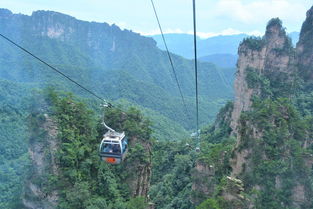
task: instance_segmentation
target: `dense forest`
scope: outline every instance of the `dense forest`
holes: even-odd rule
[[[201,135],[200,152],[196,152],[197,141],[191,134],[195,118],[187,120],[177,91],[173,83],[165,52],[158,49],[154,40],[126,30],[121,30],[114,25],[85,22],[60,13],[39,11],[30,16],[13,14],[7,10],[0,10],[1,31],[10,34],[12,38],[39,55],[44,55],[49,62],[104,97],[114,101],[114,107],[102,109],[102,101],[97,100],[6,43],[1,39],[0,60],[0,141],[0,208],[68,208],[157,209],[192,209],[291,208],[313,208],[313,106],[312,57],[313,7],[308,11],[296,48],[291,42],[279,18],[269,20],[264,37],[245,37],[239,46],[234,101],[226,102],[232,98],[232,79],[229,74],[209,63],[200,63]],[[98,153],[99,143],[106,130],[102,124],[102,116],[110,127],[126,133],[129,139],[129,149],[125,160],[120,165],[110,165],[100,160]],[[194,91],[192,87],[192,61],[173,55],[175,65],[179,66],[179,73],[187,103],[191,110]]]

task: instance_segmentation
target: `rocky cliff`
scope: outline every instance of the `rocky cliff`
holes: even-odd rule
[[[262,76],[273,75],[276,77],[267,78],[272,80],[272,83],[277,82],[287,82],[283,85],[288,85],[288,80],[291,79],[290,74],[296,72],[292,69],[295,63],[294,56],[291,52],[293,50],[291,41],[289,37],[287,37],[286,33],[279,19],[272,19],[267,26],[265,35],[262,39],[256,38],[246,38],[240,45],[238,51],[239,58],[237,64],[237,72],[234,86],[235,90],[234,111],[233,109],[232,116],[231,127],[235,134],[238,126],[238,122],[241,112],[247,111],[251,108],[253,96],[269,97],[268,92],[265,91],[265,87],[271,88],[274,85],[267,81],[257,80],[256,76]],[[285,93],[289,95],[289,92]],[[280,94],[284,92],[279,92]]]
[[[56,208],[59,196],[58,191],[54,189],[48,189],[50,178],[56,178],[58,175],[58,168],[56,160],[56,154],[58,147],[58,143],[59,141],[57,137],[58,132],[56,122],[51,119],[47,114],[42,115],[38,114],[32,114],[29,118],[29,128],[31,131],[30,145],[28,150],[30,158],[32,163],[31,168],[31,172],[26,182],[23,196],[22,200],[25,208],[33,209],[50,208]]]
[[[275,104],[272,103],[278,98],[289,98],[296,97],[299,90],[299,77],[303,77],[303,73],[308,74],[311,70],[309,64],[312,60],[312,51],[306,48],[303,43],[312,41],[312,37],[307,36],[308,30],[313,31],[312,23],[309,30],[308,25],[312,17],[312,8],[307,14],[307,18],[301,30],[301,37],[296,49],[292,48],[290,41],[278,19],[274,19],[269,22],[265,35],[262,40],[257,40],[258,48],[251,44],[253,39],[243,41],[239,49],[238,74],[235,84],[236,94],[232,116],[232,126],[234,133],[237,133],[237,143],[231,161],[231,176],[242,179],[246,189],[258,191],[262,193],[271,188],[274,190],[285,192],[287,189],[292,194],[285,194],[290,200],[281,203],[280,207],[285,207],[289,204],[294,208],[306,208],[311,205],[310,196],[312,193],[312,187],[307,185],[311,178],[310,173],[312,166],[312,154],[307,154],[305,143],[312,143],[308,135],[297,136],[295,125],[303,123],[300,119],[296,117],[296,122],[291,122],[295,117],[292,109],[285,103],[280,101]],[[263,100],[269,99],[268,106],[256,107],[260,101],[253,101],[254,97]],[[295,147],[304,149],[301,154],[288,145],[293,142]],[[261,125],[259,121],[262,117],[268,121],[268,125]],[[290,155],[296,155],[296,152],[302,156],[290,161]],[[268,114],[264,111],[268,108],[272,108],[277,110]],[[298,179],[299,171],[306,175],[302,179]],[[289,171],[281,171],[273,172],[269,169],[284,169]],[[267,167],[268,171],[258,172],[261,168]],[[264,175],[258,180],[256,175],[261,173]],[[275,131],[276,136],[271,139],[273,141],[268,141]],[[255,207],[256,203],[250,203],[249,208]],[[262,163],[273,164],[270,166],[261,166]],[[252,197],[250,201],[255,202],[257,199]],[[263,185],[269,182],[274,186]],[[301,166],[297,165],[295,161],[303,165]],[[293,185],[287,182],[293,180]],[[283,122],[276,122],[282,118]],[[250,114],[255,111],[259,114]],[[263,111],[264,116],[259,115]],[[267,205],[266,200],[262,204]],[[267,207],[275,207],[272,204]],[[278,165],[279,160],[282,165]],[[285,188],[287,184],[289,188]]]
[[[230,156],[225,160],[230,163],[228,170],[224,162],[212,161],[208,164],[202,164],[206,161],[199,161],[196,170],[207,182],[203,179],[201,185],[194,183],[194,189],[203,191],[209,199],[202,204],[218,204],[222,208],[311,208],[313,204],[312,200],[313,188],[311,183],[313,178],[312,171],[313,154],[312,143],[312,110],[311,92],[312,88],[313,38],[313,6],[307,13],[307,17],[301,29],[300,40],[296,48],[292,47],[291,40],[286,34],[281,21],[277,18],[270,20],[267,26],[265,34],[261,39],[253,37],[244,39],[240,45],[238,51],[239,56],[235,84],[235,98],[231,114],[230,125],[232,131],[228,137],[236,137]],[[226,151],[221,148],[218,152],[222,153]],[[225,168],[222,175],[220,167]]]

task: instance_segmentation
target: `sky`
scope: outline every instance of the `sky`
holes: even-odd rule
[[[262,35],[269,20],[274,17],[280,17],[288,32],[299,31],[304,20],[306,12],[313,4],[312,0],[196,0],[197,22],[198,35],[203,38],[219,35],[229,35],[242,33],[246,33],[252,35]],[[40,10],[47,10],[61,12],[75,17],[82,20],[91,21],[113,23],[124,29],[128,29],[146,35],[150,35],[159,34],[158,26],[153,11],[150,0],[0,0],[0,8],[6,8],[10,10],[14,13],[20,13],[30,15],[33,11]],[[155,4],[164,33],[192,33],[192,0],[154,0]]]

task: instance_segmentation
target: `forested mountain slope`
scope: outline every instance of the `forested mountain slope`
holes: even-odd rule
[[[25,96],[29,95],[27,89],[24,85],[20,85],[16,83],[3,80],[0,80],[0,140],[1,144],[0,149],[0,208],[19,208],[18,204],[20,203],[21,191],[23,188],[23,184],[30,161],[27,154],[28,148],[28,139],[27,122],[29,103],[23,99]]]
[[[72,78],[107,98],[114,100],[124,98],[131,102],[155,111],[189,129],[194,128],[194,79],[193,62],[173,54],[173,60],[182,89],[185,96],[191,120],[187,120],[171,70],[166,53],[158,49],[154,40],[126,30],[121,30],[115,24],[111,26],[105,23],[100,23],[81,21],[69,16],[60,13],[47,11],[38,11],[29,16],[18,14],[12,14],[9,10],[1,9],[0,14],[1,33],[7,36],[48,62],[57,67]],[[0,78],[21,82],[34,83],[41,87],[51,84],[83,95],[85,94],[62,78],[39,63],[2,40],[0,40],[2,46],[0,51],[1,65]],[[232,98],[232,88],[225,81],[223,72],[212,65],[202,62],[199,67],[199,90],[201,101],[201,123],[212,120],[218,109],[225,101]]]

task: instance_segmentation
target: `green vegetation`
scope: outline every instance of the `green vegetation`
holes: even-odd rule
[[[48,171],[45,175],[49,182],[43,185],[44,182],[37,182],[37,184],[43,186],[44,191],[58,191],[59,197],[58,208],[87,208],[91,209],[102,208],[145,208],[146,203],[143,198],[137,197],[132,199],[132,188],[128,185],[129,176],[132,175],[131,170],[141,165],[147,165],[149,158],[149,153],[141,144],[151,144],[150,140],[151,131],[149,121],[145,120],[137,109],[131,108],[127,112],[122,112],[118,109],[111,109],[106,112],[106,120],[110,125],[118,130],[124,130],[130,138],[130,142],[131,146],[125,163],[115,166],[109,165],[100,161],[98,154],[98,147],[103,130],[94,114],[84,103],[77,101],[70,95],[63,97],[58,96],[55,92],[51,92],[47,102],[52,104],[51,117],[56,121],[58,129],[58,148],[56,153],[56,165],[50,163],[50,167],[57,166],[59,174],[56,176],[52,173]],[[46,119],[41,117],[40,114],[32,116],[32,120],[44,124]],[[41,181],[47,181],[39,174],[33,173],[32,178]],[[48,136],[44,134],[39,138],[32,142],[34,145]],[[40,125],[37,122],[37,127],[33,127],[36,133],[40,133]],[[136,143],[132,141],[136,139]]]
[[[57,68],[70,77],[107,99],[114,100],[123,98],[132,103],[153,112],[169,119],[167,126],[171,126],[173,122],[189,131],[194,128],[195,118],[187,119],[181,101],[177,87],[174,81],[166,53],[158,49],[151,38],[144,37],[126,30],[120,30],[117,26],[97,23],[86,23],[59,13],[39,11],[34,13],[32,18],[15,14],[7,18],[11,21],[3,21],[4,34],[9,34],[12,39]],[[87,93],[76,87],[29,56],[22,53],[4,40],[0,40],[1,47],[0,54],[0,60],[1,68],[0,77],[9,80],[32,83],[40,87],[51,85],[60,90],[70,91],[77,95],[85,97],[91,97]],[[212,121],[219,108],[228,100],[232,98],[233,91],[223,80],[220,75],[224,74],[222,69],[216,68],[213,64],[203,63],[199,69],[199,90],[201,98],[200,108],[203,112],[200,118],[201,125]],[[185,98],[190,116],[193,116],[194,105],[193,68],[193,62],[179,56],[173,55],[172,57]],[[38,21],[48,22],[53,19],[52,27],[58,23],[67,28],[73,28],[73,32],[66,33],[64,40],[60,38],[38,37],[37,33],[32,30],[32,25],[37,25]],[[15,23],[13,16],[24,20],[23,24]],[[116,44],[116,50],[112,52],[113,39]],[[19,31],[23,31],[24,36],[19,36]],[[45,27],[37,29],[44,31]]]
[[[299,114],[287,99],[279,99],[274,101],[266,100],[262,102],[254,103],[254,110],[242,115],[241,122],[242,146],[238,149],[252,149],[253,154],[250,169],[252,168],[252,172],[245,172],[242,178],[245,183],[247,190],[252,192],[254,185],[260,185],[262,189],[257,195],[256,207],[269,208],[292,208],[291,202],[292,190],[295,186],[296,182],[299,181],[306,186],[306,190],[309,191],[313,189],[309,182],[312,180],[311,168],[307,168],[304,163],[304,157],[309,150],[302,147],[302,145],[307,138],[306,134],[308,131],[308,121],[301,118]],[[251,136],[251,124],[258,128],[263,136],[257,140]],[[277,184],[277,178],[281,182],[279,187]],[[299,176],[303,176],[301,180],[297,180]],[[261,156],[265,154],[266,160]]]
[[[0,208],[6,209],[7,208],[19,208],[21,202],[20,197],[23,190],[23,183],[30,163],[27,152],[28,144],[27,138],[29,137],[27,129],[27,113],[26,111],[28,103],[22,99],[23,95],[27,95],[26,87],[9,81],[0,80],[0,140],[1,144],[0,149]]]
[[[282,21],[278,18],[272,18],[267,24],[266,28],[267,30],[272,27],[275,26],[282,27]]]
[[[178,73],[178,77],[185,96],[190,118],[184,112],[176,85],[172,77],[170,67],[166,53],[158,49],[152,39],[144,37],[127,30],[121,30],[115,25],[82,22],[71,17],[59,13],[39,11],[33,13],[32,17],[21,15],[15,15],[6,10],[0,9],[1,16],[2,33],[60,70],[89,89],[93,90],[102,97],[121,105],[134,119],[128,118],[128,122],[122,123],[120,127],[134,134],[150,135],[160,141],[179,141],[189,137],[189,133],[194,127],[195,122],[194,113],[194,98],[192,61],[173,55],[173,59]],[[32,58],[1,38],[0,61],[0,101],[0,118],[1,122],[0,137],[2,143],[0,147],[0,208],[19,208],[22,193],[26,198],[32,198],[29,191],[23,191],[23,186],[24,179],[36,180],[36,185],[43,186],[46,192],[61,187],[55,182],[63,180],[64,186],[72,185],[61,194],[62,207],[76,207],[74,201],[82,203],[81,207],[91,207],[91,201],[98,207],[105,205],[109,208],[114,204],[106,199],[98,198],[94,190],[90,191],[91,186],[89,181],[91,177],[83,167],[90,167],[99,171],[94,162],[99,159],[96,155],[97,146],[101,131],[98,126],[99,105],[91,96]],[[44,139],[47,133],[43,130],[35,129],[45,121],[44,113],[50,114],[54,111],[60,111],[60,123],[64,145],[60,150],[62,157],[57,158],[64,167],[62,179],[46,176],[36,178],[31,175],[34,171],[30,164],[30,157],[28,153],[28,148],[37,143],[46,146]],[[201,64],[199,85],[200,97],[201,125],[213,120],[219,108],[232,98],[232,90],[224,81],[222,70],[210,64]],[[79,119],[75,115],[80,113],[71,109],[64,103],[59,108],[65,108],[66,114],[59,110],[48,110],[52,103],[47,102],[39,89],[44,89],[49,86],[53,86],[57,91],[68,91],[81,98],[81,103],[76,104],[79,111],[85,112]],[[115,179],[112,188],[113,194],[119,197],[124,207],[131,198],[127,192],[121,188],[120,179]],[[65,27],[64,35],[60,38],[51,38],[47,36],[37,34],[46,34],[46,27],[41,28],[36,26],[45,25],[52,27],[59,24]],[[147,156],[141,153],[143,146],[133,146],[133,156],[143,162],[147,162]],[[137,117],[139,109],[148,120],[152,123],[145,122],[137,127],[130,126],[136,121],[144,116]],[[43,162],[49,162],[51,152],[47,148],[42,150],[47,155]],[[113,118],[121,116],[113,110],[106,115]],[[74,187],[87,192],[80,195],[75,193]],[[82,121],[80,125],[69,125],[72,120]],[[142,126],[149,127],[145,133],[138,129]],[[111,175],[121,170],[114,169],[105,175]],[[139,204],[141,200],[136,198],[131,205]],[[82,199],[84,195],[90,198],[89,202]],[[116,44],[116,49],[112,49],[113,40]],[[49,178],[47,185],[41,183]],[[75,149],[79,149],[79,153],[73,153]],[[45,168],[47,172],[51,172],[50,168]],[[70,167],[66,170],[65,165]]]
[[[202,209],[206,208],[219,209],[254,207],[271,209],[286,208],[313,208],[313,177],[311,160],[313,153],[313,127],[312,82],[297,74],[305,69],[288,73],[268,68],[262,73],[252,68],[246,68],[246,80],[249,88],[257,90],[251,109],[241,114],[237,131],[239,141],[235,140],[230,127],[233,103],[227,103],[217,116],[216,122],[201,131],[201,153],[195,153],[195,139],[188,139],[188,131],[193,128],[194,118],[187,120],[180,102],[177,90],[172,80],[165,52],[158,50],[151,39],[141,37],[127,30],[121,31],[118,27],[92,23],[83,23],[61,14],[38,12],[31,18],[23,17],[28,26],[35,24],[37,18],[53,18],[56,23],[61,22],[77,31],[61,40],[38,36],[29,32],[29,27],[10,23],[7,32],[36,54],[42,54],[47,60],[73,78],[106,98],[117,101],[117,108],[108,109],[105,113],[105,121],[116,130],[125,131],[129,139],[129,153],[121,165],[109,165],[99,160],[98,147],[104,130],[98,103],[72,85],[5,43],[0,51],[1,77],[6,81],[0,81],[0,143],[0,208],[21,208],[21,198],[45,208],[48,198],[56,197],[57,208],[118,209],[147,208],[152,202],[157,209]],[[218,69],[211,65],[200,62],[201,83],[199,87],[201,91],[201,124],[206,123],[212,119],[220,106],[224,105],[231,96],[231,90],[221,77]],[[177,67],[188,107],[193,109],[192,68],[192,62],[174,55],[173,60]],[[249,49],[260,51],[266,43],[264,39],[251,37],[242,41]],[[278,56],[295,55],[288,38],[283,48],[271,51]],[[57,90],[64,89],[72,90],[73,94],[62,93],[49,89],[43,93],[33,90],[31,97],[30,88],[41,88],[52,84]],[[306,194],[305,201],[293,201],[297,190]],[[234,177],[232,167],[238,153],[242,154]],[[282,24],[278,18],[269,22],[268,27]],[[98,31],[100,27],[102,38],[85,35]],[[25,38],[12,32],[21,27]],[[116,41],[116,48],[112,49],[112,41]],[[199,187],[200,192],[192,190]]]
[[[201,136],[202,140],[206,142],[213,143],[220,143],[226,141],[227,141],[229,134],[230,136],[231,130],[230,125],[231,113],[233,109],[233,102],[228,102],[220,111],[217,115],[216,119],[214,124],[209,126],[202,129]]]
[[[249,49],[254,50],[260,51],[263,48],[264,44],[264,39],[260,37],[255,37],[251,36],[251,37],[244,38],[242,42],[240,43],[243,44],[249,48]]]
[[[234,149],[234,140],[231,139],[227,140],[227,131],[221,141],[211,145],[210,141],[203,142],[202,149],[202,153],[199,160],[214,169],[214,177],[207,176],[208,182],[203,182],[208,186],[213,187],[214,191],[207,200],[200,196],[199,197],[205,200],[196,208],[233,208],[226,204],[221,195],[225,192],[237,191],[232,188],[229,188],[223,179],[230,174],[231,170],[229,164],[230,160],[235,152],[239,152],[248,151],[247,162],[243,165],[243,169],[238,178],[243,181],[244,191],[238,190],[247,202],[252,201],[256,208],[294,208],[293,196],[295,187],[300,184],[304,185],[304,189],[310,197],[313,193],[313,175],[311,167],[306,166],[307,161],[313,153],[312,145],[307,147],[303,146],[306,142],[311,144],[312,128],[312,115],[310,114],[304,117],[297,111],[297,107],[293,105],[290,99],[282,98],[274,98],[270,99],[254,99],[252,110],[241,114],[240,121],[240,126],[238,133],[241,137],[239,146]],[[304,201],[302,207],[305,208],[311,208],[313,203]],[[208,131],[208,141],[211,136],[214,136],[220,131],[216,129],[217,133]],[[232,202],[231,205],[238,204],[244,204],[241,202]]]
[[[251,68],[250,67],[245,70],[246,76],[246,80],[249,88],[254,89],[260,89],[261,94],[262,92],[261,98],[271,98],[273,95],[272,91],[271,84],[270,80],[265,76],[260,73],[257,69]]]
[[[313,208],[311,197],[313,193],[312,150],[312,138],[313,134],[312,123],[313,114],[312,97],[312,82],[306,77],[310,72],[310,67],[304,68],[300,62],[299,66],[289,65],[290,69],[281,70],[275,65],[268,64],[265,69],[260,70],[248,67],[245,71],[246,81],[249,88],[253,90],[252,107],[247,111],[241,113],[237,132],[237,144],[230,135],[229,119],[230,103],[218,115],[215,124],[205,130],[204,135],[205,140],[202,146],[202,152],[199,159],[203,170],[208,170],[206,175],[200,172],[196,174],[206,180],[195,179],[195,183],[206,195],[195,193],[195,200],[202,202],[196,208],[266,208],[271,209],[288,208]],[[282,48],[272,50],[270,56],[289,56],[292,60],[295,55],[295,51],[292,47],[289,39],[287,38]],[[263,46],[265,39],[256,39],[244,40],[243,44],[254,50],[260,50]],[[277,25],[281,28],[281,20],[273,19],[269,23],[267,28]],[[266,35],[271,35],[269,30]]]
[[[191,199],[192,190],[191,187],[192,172],[197,158],[194,148],[195,146],[192,140],[180,142],[157,142],[154,146],[152,166],[153,166],[150,192],[149,192],[152,202],[155,203],[157,209],[167,209],[171,208],[184,209],[190,209],[194,208]]]
[[[208,199],[203,202],[198,206],[197,205],[196,209],[223,209],[227,207],[229,207],[222,198],[210,198]]]
[[[152,201],[157,209],[168,208],[180,208],[184,209],[194,208],[191,199],[191,180],[193,167],[197,158],[194,149],[194,144],[193,140],[173,142],[155,141],[151,138],[150,122],[144,118],[138,110],[130,107],[127,111],[122,112],[120,108],[113,108],[106,111],[105,120],[109,125],[119,131],[124,130],[130,138],[129,154],[123,164],[112,166],[99,161],[98,152],[98,145],[101,138],[101,134],[105,131],[93,112],[87,106],[70,95],[61,96],[53,91],[49,91],[49,97],[44,101],[53,105],[50,113],[52,118],[57,122],[59,146],[56,153],[58,169],[60,173],[56,176],[48,171],[45,177],[32,174],[32,179],[38,179],[37,184],[43,186],[44,192],[59,191],[59,208],[126,208],[146,208],[148,200]],[[142,197],[132,197],[134,189],[128,184],[135,178],[139,178],[135,171],[142,166],[152,166],[151,187],[149,193],[150,199],[146,200]],[[47,138],[46,132],[41,132],[40,124],[44,124],[45,118],[38,112],[32,115],[34,132],[39,136],[34,136],[33,144]],[[151,153],[145,148],[152,145],[153,141],[154,145]],[[50,180],[48,184],[43,184],[46,178]]]

